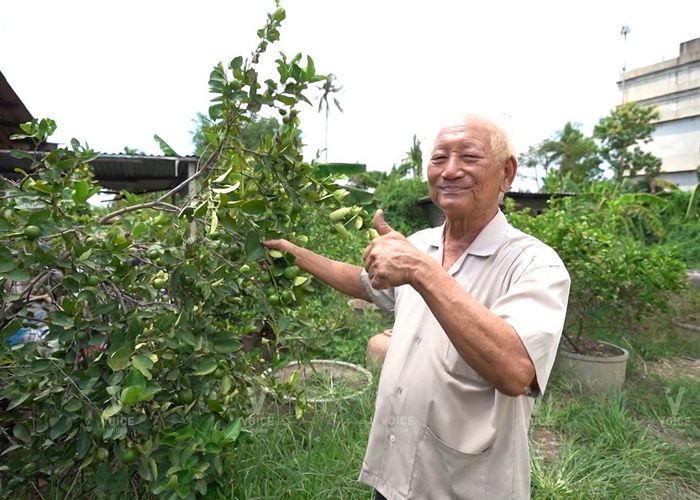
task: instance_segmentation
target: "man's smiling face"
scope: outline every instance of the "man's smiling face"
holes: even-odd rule
[[[497,210],[499,193],[508,189],[511,179],[507,179],[506,166],[508,162],[507,153],[494,150],[494,134],[498,133],[490,124],[477,119],[468,119],[463,125],[443,128],[439,133],[434,144],[428,167],[428,177],[431,197],[434,203],[443,210],[448,218],[487,214]]]

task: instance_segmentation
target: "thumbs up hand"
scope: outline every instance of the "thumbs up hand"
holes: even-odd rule
[[[373,220],[375,228],[379,235],[383,236],[395,230],[384,220],[383,210],[378,209],[375,213]]]
[[[395,230],[384,220],[383,212],[380,208],[374,215],[374,225],[379,237],[374,239],[364,252],[363,258],[372,286],[377,289],[384,289],[411,283],[417,271],[425,261],[426,255],[415,247],[410,241],[399,232]]]

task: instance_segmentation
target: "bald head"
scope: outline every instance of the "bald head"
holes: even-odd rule
[[[465,114],[452,122],[457,124],[442,128],[438,134],[438,138],[444,133],[453,130],[476,127],[481,129],[488,133],[491,152],[499,163],[507,161],[509,157],[517,158],[513,144],[509,136],[506,132],[503,127],[493,120],[484,116],[476,114]]]

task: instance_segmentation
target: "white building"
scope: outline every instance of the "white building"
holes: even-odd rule
[[[633,102],[644,106],[655,105],[660,113],[653,139],[645,148],[663,161],[661,177],[676,184],[683,189],[690,189],[698,183],[697,169],[700,165],[700,37],[680,44],[679,57],[644,67],[630,70],[623,73],[618,84],[623,96],[623,102]]]

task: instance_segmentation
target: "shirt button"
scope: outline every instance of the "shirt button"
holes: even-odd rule
[[[398,387],[397,389],[397,393],[400,394],[402,393],[403,389],[402,387]]]
[[[419,345],[421,343],[422,339],[420,336],[418,339],[417,337],[416,344]]]
[[[395,443],[396,440],[395,435],[394,436],[393,434],[389,436],[389,440],[391,444]]]

